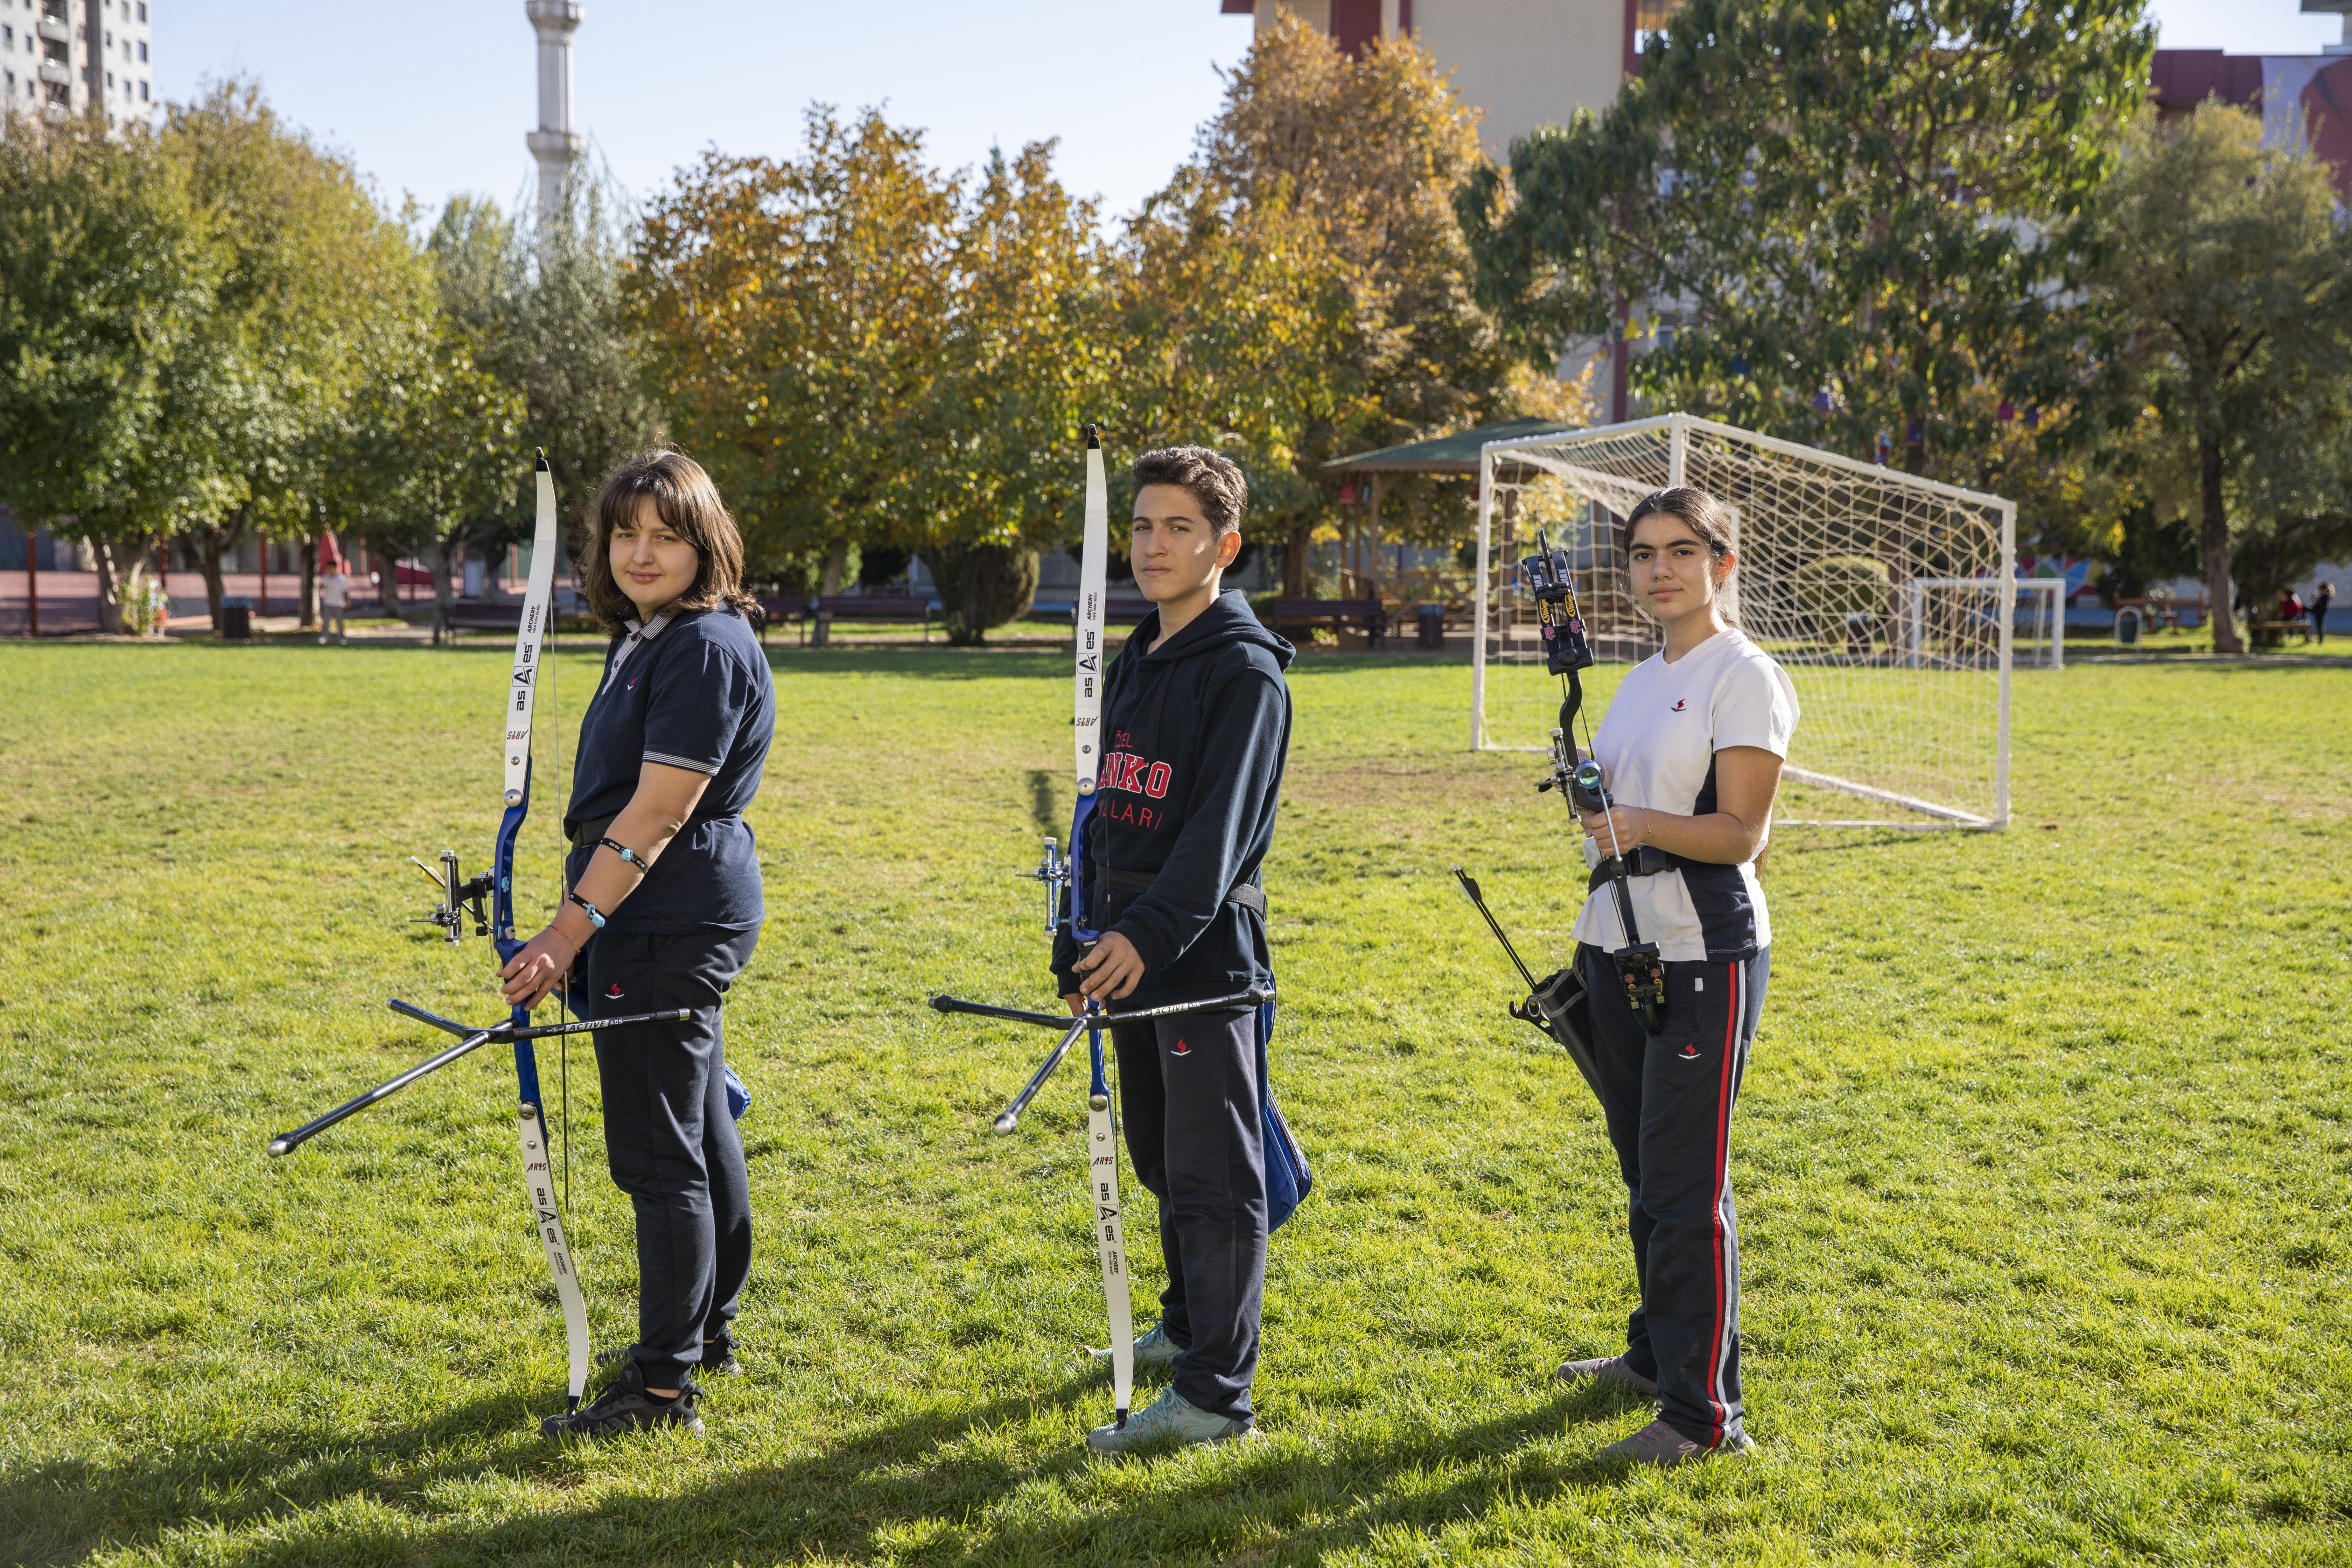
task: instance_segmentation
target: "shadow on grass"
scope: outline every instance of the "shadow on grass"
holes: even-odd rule
[[[15,1563],[63,1563],[102,1551],[156,1552],[175,1531],[210,1533],[205,1553],[273,1566],[321,1562],[712,1563],[890,1553],[945,1560],[1028,1562],[1228,1556],[1243,1543],[1278,1541],[1271,1557],[1306,1562],[1365,1542],[1389,1526],[1424,1531],[1572,1488],[1622,1485],[1628,1468],[1587,1455],[1558,1463],[1508,1457],[1568,1426],[1618,1421],[1636,1406],[1623,1392],[1588,1386],[1463,1430],[1420,1430],[1309,1448],[1275,1437],[1241,1448],[1104,1462],[1075,1444],[1038,1454],[973,1451],[964,1440],[1090,1402],[1108,1373],[1095,1367],[1041,1396],[1011,1396],[950,1411],[929,1409],[849,1435],[821,1452],[656,1495],[606,1496],[585,1509],[544,1508],[486,1521],[463,1498],[469,1483],[499,1477],[561,1491],[586,1479],[572,1454],[528,1434],[532,1417],[508,1396],[474,1402],[404,1430],[321,1446],[314,1434],[283,1429],[108,1464],[60,1459],[0,1480],[0,1521]],[[988,1517],[1021,1490],[1076,1494]],[[706,1403],[716,1442],[724,1442],[724,1399]]]

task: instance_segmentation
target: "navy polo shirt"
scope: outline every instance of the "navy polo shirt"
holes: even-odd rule
[[[607,918],[606,931],[648,933],[754,929],[763,921],[764,909],[755,842],[742,815],[756,795],[772,734],[776,702],[770,667],[749,624],[730,609],[663,616],[615,641],[608,651],[604,679],[582,726],[566,830],[619,815],[636,792],[644,763],[654,762],[706,774],[710,780],[688,824],[675,837],[635,889]],[[574,882],[594,851],[593,845],[570,856],[566,879]]]

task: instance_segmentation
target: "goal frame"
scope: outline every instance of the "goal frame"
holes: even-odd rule
[[[2011,752],[2014,626],[2019,589],[2042,590],[2041,580],[2021,584],[2016,578],[2016,503],[2005,498],[1888,470],[1883,467],[1676,411],[1581,430],[1496,440],[1482,445],[1478,472],[1476,576],[1474,607],[1471,738],[1473,751],[1539,750],[1497,744],[1488,738],[1486,711],[1489,595],[1492,588],[1492,545],[1496,463],[1515,452],[1664,430],[1668,437],[1668,489],[1684,484],[1690,437],[1695,431],[1721,436],[1880,483],[1894,476],[1908,487],[2000,514],[2000,569],[1994,579],[1937,579],[1946,585],[1990,588],[1997,601],[1997,710],[1993,812],[1988,816],[1806,769],[1784,768],[1788,779],[1900,807],[1928,821],[1774,817],[1774,826],[1914,830],[2005,830],[2011,819]],[[2053,592],[2050,616],[2050,665],[2063,668],[2063,599]],[[1906,588],[1904,616],[1906,626],[1914,621],[1920,589],[1935,584],[1923,581],[1918,588]]]

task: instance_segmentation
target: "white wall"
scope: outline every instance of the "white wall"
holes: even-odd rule
[[[1622,79],[1624,0],[1412,0],[1412,30],[1443,68],[1453,72],[1454,89],[1465,102],[1483,111],[1482,136],[1488,154],[1498,163],[1507,162],[1510,142],[1545,124],[1566,124],[1580,106],[1597,111],[1612,100]],[[1285,7],[1316,28],[1329,30],[1329,0],[1291,0]],[[1260,29],[1272,26],[1278,0],[1257,0],[1254,24]],[[1399,24],[1400,0],[1381,0],[1382,30],[1392,33]]]
[[[1443,68],[1451,69],[1457,95],[1484,112],[1480,134],[1490,158],[1506,164],[1511,141],[1547,124],[1567,124],[1580,107],[1599,111],[1613,100],[1622,79],[1624,0],[1415,0],[1412,10],[1414,31]]]

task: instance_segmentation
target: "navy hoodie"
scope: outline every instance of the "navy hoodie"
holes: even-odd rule
[[[1092,929],[1125,935],[1147,966],[1137,990],[1114,1005],[1121,1011],[1215,997],[1273,980],[1264,920],[1225,898],[1235,884],[1261,885],[1261,868],[1273,837],[1293,712],[1283,673],[1296,657],[1293,646],[1259,624],[1242,592],[1229,591],[1155,651],[1148,651],[1160,626],[1157,609],[1149,614],[1109,668],[1105,691],[1103,732],[1107,742],[1085,847],[1088,878],[1084,911]],[[1072,966],[1082,954],[1064,924],[1055,940],[1052,967],[1061,994],[1078,989]],[[1150,875],[1149,890],[1106,887],[1098,879],[1107,867],[1123,881]]]

